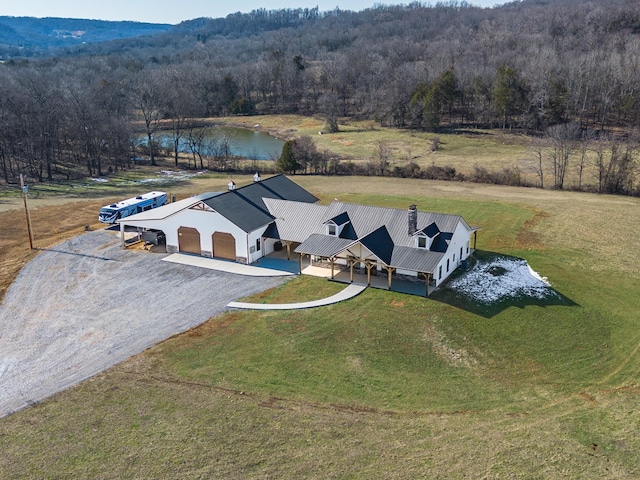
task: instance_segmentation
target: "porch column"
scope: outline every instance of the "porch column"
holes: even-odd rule
[[[350,282],[353,283],[353,269],[355,262],[353,260],[349,260],[350,272]]]
[[[423,272],[419,272],[425,279],[425,297],[429,296],[428,295],[429,277],[430,274],[428,273]]]
[[[287,260],[290,260],[290,250],[291,242],[289,241],[285,241],[285,242],[287,249]]]
[[[303,273],[302,272],[302,261],[303,255],[301,252],[299,255],[299,274]]]
[[[370,278],[371,276],[371,270],[372,266],[370,262],[368,260],[365,264],[365,266],[367,270],[367,285],[370,286],[371,282]]]
[[[387,267],[388,277],[388,287],[389,291],[391,289],[392,277],[392,272],[393,268],[391,267]]]
[[[125,248],[125,244],[124,229],[125,227],[123,223],[120,223],[120,235],[122,248]]]
[[[335,258],[333,257],[330,258],[331,272],[331,278],[333,281],[334,277],[334,270]]]

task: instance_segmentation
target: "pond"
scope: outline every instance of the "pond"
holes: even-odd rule
[[[190,141],[186,138],[181,139],[179,147],[180,152],[191,153],[193,144],[204,155],[216,156],[224,152],[229,155],[258,160],[264,160],[277,159],[281,153],[284,141],[265,133],[249,129],[221,126],[198,129],[192,137],[199,137]],[[163,148],[173,148],[173,134],[168,131],[160,131],[155,134],[155,138]],[[142,134],[139,138],[142,145],[146,144],[146,137]]]

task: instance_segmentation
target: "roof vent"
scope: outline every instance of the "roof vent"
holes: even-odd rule
[[[408,235],[413,235],[417,230],[417,206],[415,205],[411,205],[408,210]]]
[[[235,185],[235,181],[234,183],[232,179],[228,184],[228,190],[230,191],[235,190],[236,186]]]
[[[258,172],[257,171],[254,175],[253,180],[255,182],[260,182],[261,180],[261,178]]]

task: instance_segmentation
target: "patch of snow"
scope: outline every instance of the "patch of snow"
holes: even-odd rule
[[[531,268],[525,260],[510,258],[499,257],[487,262],[478,262],[472,270],[449,283],[448,287],[483,303],[490,303],[498,301],[506,297],[528,296],[542,299],[554,294],[547,279],[541,276]]]
[[[149,183],[166,183],[169,181],[178,181],[187,180],[194,177],[206,173],[203,171],[191,172],[181,171],[161,170],[158,174],[159,176],[155,178],[142,179],[135,182],[144,184]]]
[[[91,178],[91,182],[92,181],[100,183],[104,183],[109,182],[109,180],[105,178],[101,178],[102,177],[98,178]]]

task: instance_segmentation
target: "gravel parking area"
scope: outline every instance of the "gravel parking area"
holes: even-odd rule
[[[283,278],[253,278],[160,261],[164,254],[122,250],[117,233],[101,230],[86,233],[41,253],[25,267],[9,290],[0,309],[0,417],[7,415],[60,391],[116,364],[175,334],[189,329],[224,311],[227,304],[240,298],[282,284]]]

